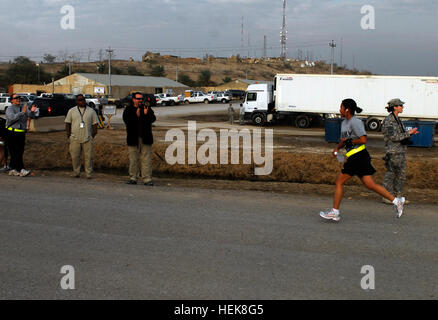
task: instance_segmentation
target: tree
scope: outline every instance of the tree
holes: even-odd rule
[[[224,82],[222,83],[229,83],[233,80],[229,77],[225,77],[222,81]]]
[[[46,54],[44,54],[43,59],[44,62],[50,64],[55,62],[56,60],[56,56],[52,55],[48,53]]]
[[[158,77],[165,77],[166,75],[164,67],[160,65],[160,66],[153,67],[151,71],[151,76]]]
[[[211,71],[207,69],[203,69],[205,70],[201,70],[201,72],[198,78],[198,84],[201,86],[213,86],[216,84],[212,81],[211,80]]]
[[[67,76],[69,76],[69,71],[70,73],[69,67],[68,65],[64,65],[55,75],[55,79],[59,79],[63,78]]]
[[[189,87],[196,87],[197,85],[195,81],[193,80],[187,75],[183,73],[182,72],[179,76],[178,82],[179,82]]]
[[[14,59],[14,60],[6,72],[6,81],[10,84],[36,84],[50,81],[50,75],[43,70],[42,66],[38,66],[32,61],[28,57],[21,56]],[[38,83],[38,76],[40,80]]]
[[[137,70],[135,66],[129,66],[127,70],[128,74],[129,75],[138,76],[142,76],[143,74]]]

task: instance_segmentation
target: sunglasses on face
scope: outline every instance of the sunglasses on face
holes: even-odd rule
[[[134,97],[136,98],[133,99],[139,100],[143,100],[143,98]]]
[[[76,101],[85,101],[85,99],[81,98],[83,99],[76,99]]]
[[[11,100],[21,99],[19,98],[21,97],[15,97],[11,98]]]

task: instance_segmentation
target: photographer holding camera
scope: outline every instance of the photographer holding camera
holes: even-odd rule
[[[410,138],[411,136],[419,133],[417,128],[411,129],[408,132],[399,118],[399,114],[403,112],[405,102],[404,102],[399,99],[393,99],[388,102],[388,106],[386,108],[390,114],[384,119],[382,128],[386,149],[386,154],[384,158],[387,171],[385,174],[383,185],[391,193],[401,197],[403,186],[406,180],[406,158],[407,146],[411,144]],[[382,199],[384,203],[389,203],[386,199]],[[408,200],[404,203],[407,204]]]
[[[128,151],[130,164],[129,169],[130,180],[126,183],[133,185],[137,184],[137,180],[140,174],[145,186],[153,186],[152,177],[152,147],[153,141],[152,124],[156,119],[154,112],[151,107],[151,102],[145,99],[142,93],[138,92],[132,93],[132,101],[125,109],[123,113],[123,120],[126,126]]]

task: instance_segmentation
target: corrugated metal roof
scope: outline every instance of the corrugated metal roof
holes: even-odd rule
[[[170,88],[187,88],[187,86],[175,81],[162,77],[141,76],[119,75],[111,75],[111,85],[114,86],[140,87],[154,87],[159,88],[163,87]],[[102,84],[109,86],[110,83],[108,74],[76,73],[79,75]]]
[[[249,85],[254,84],[269,84],[273,85],[275,83],[272,81],[258,80],[240,79],[238,80]]]

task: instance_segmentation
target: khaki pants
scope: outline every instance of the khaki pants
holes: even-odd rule
[[[83,151],[84,157],[84,166],[87,177],[91,177],[93,170],[94,143],[92,139],[84,143],[80,143],[70,138],[70,154],[72,159],[72,163],[73,169],[75,175],[79,176],[81,169],[81,154]]]
[[[136,181],[139,177],[139,173],[141,173],[141,178],[145,184],[152,181],[152,146],[143,144],[140,137],[138,146],[128,146],[129,154],[129,159],[130,163],[129,170],[130,180]]]

